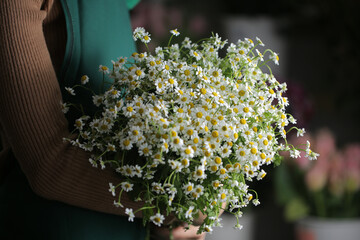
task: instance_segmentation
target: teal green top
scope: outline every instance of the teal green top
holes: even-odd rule
[[[102,73],[99,72],[99,65],[104,65],[112,69],[112,60],[116,61],[119,56],[129,57],[135,50],[135,44],[133,39],[128,8],[136,5],[139,0],[73,0],[61,0],[65,14],[67,26],[67,43],[64,61],[61,70],[58,74],[59,78],[65,86],[70,87],[78,83],[82,75],[88,75],[90,82],[89,84],[96,93],[102,92]],[[90,92],[77,89],[77,98],[84,107],[90,111],[92,108]],[[65,101],[67,101],[68,94],[64,94]],[[78,100],[71,99],[71,103]],[[93,114],[90,112],[85,112],[88,114]],[[64,92],[64,85],[62,89]]]
[[[46,200],[34,194],[19,166],[17,165],[0,187],[0,239],[75,240],[137,240],[145,238],[145,231],[141,220],[136,219],[135,222],[131,222],[125,217],[101,213],[80,208],[54,201]],[[135,50],[135,45],[133,40],[128,10],[136,4],[139,0],[61,0],[65,15],[67,30],[67,41],[65,57],[61,70],[58,74],[59,81],[67,86],[73,86],[84,73],[89,76],[93,89],[98,92],[102,82],[102,75],[98,70],[100,64],[111,67],[111,60],[116,60],[121,56],[130,56]]]

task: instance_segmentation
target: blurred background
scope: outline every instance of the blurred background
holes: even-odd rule
[[[360,70],[360,3],[355,0],[282,0],[262,1],[258,0],[244,1],[224,0],[220,1],[210,0],[142,0],[131,12],[133,27],[145,27],[151,34],[153,47],[167,42],[169,38],[169,30],[177,28],[183,37],[188,36],[194,41],[210,36],[212,32],[217,33],[223,38],[235,43],[238,39],[259,37],[267,47],[279,54],[280,66],[272,66],[273,72],[279,82],[287,81],[290,104],[289,112],[298,120],[298,126],[306,128],[308,134],[305,137],[315,143],[315,150],[323,156],[315,163],[303,165],[300,161],[292,162],[285,157],[284,164],[278,169],[271,166],[267,168],[268,174],[264,180],[253,184],[259,195],[261,204],[256,207],[251,207],[245,211],[243,222],[244,227],[241,234],[232,229],[235,219],[229,219],[227,214],[223,215],[224,227],[215,230],[207,239],[292,239],[321,239],[308,232],[299,233],[299,221],[309,216],[315,216],[324,219],[359,219],[360,157],[360,93],[360,74],[356,71]],[[360,239],[356,232],[350,239]],[[348,231],[342,239],[346,239],[346,235],[352,236]],[[360,222],[354,224],[360,230]]]

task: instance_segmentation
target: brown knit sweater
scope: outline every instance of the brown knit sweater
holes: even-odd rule
[[[55,73],[60,67],[64,56],[66,41],[66,32],[64,15],[59,0],[0,0],[0,130],[3,150],[0,154],[0,174],[5,174],[7,170],[5,167],[11,156],[15,156],[27,178],[33,191],[44,198],[60,201],[68,204],[102,212],[123,215],[124,209],[115,207],[113,203],[114,199],[109,192],[109,182],[117,183],[120,181],[111,170],[106,171],[91,167],[88,160],[89,154],[64,142],[61,138],[69,136],[67,121],[60,108],[61,94],[58,80]],[[123,194],[122,203],[126,206],[138,209],[141,204],[132,202]]]

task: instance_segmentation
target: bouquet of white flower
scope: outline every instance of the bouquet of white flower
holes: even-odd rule
[[[290,103],[282,95],[286,90],[286,83],[280,84],[271,73],[271,69],[268,65],[269,61],[278,64],[278,54],[268,49],[261,53],[256,47],[265,45],[257,37],[255,42],[248,38],[228,46],[221,58],[219,51],[227,44],[217,34],[195,44],[187,37],[179,44],[171,44],[172,38],[180,34],[176,29],[172,31],[168,46],[156,48],[155,52],[134,53],[129,59],[122,57],[113,62],[112,69],[101,65],[99,69],[106,77],[113,80],[111,87],[102,94],[93,96],[93,101],[99,111],[93,116],[83,116],[75,121],[75,131],[79,133],[76,140],[67,139],[72,143],[94,154],[90,161],[93,166],[110,166],[120,174],[119,183],[110,183],[110,192],[117,197],[113,204],[122,207],[121,198],[123,191],[127,192],[136,199],[140,199],[146,203],[142,209],[125,209],[131,222],[135,212],[142,211],[144,223],[152,222],[156,225],[161,226],[166,215],[174,214],[178,220],[191,224],[200,211],[206,216],[198,232],[211,232],[213,227],[219,224],[218,216],[224,202],[228,203],[228,211],[238,219],[242,214],[241,209],[251,202],[256,205],[260,204],[256,191],[248,189],[247,181],[260,180],[267,174],[261,167],[280,160],[279,151],[289,151],[296,157],[298,151],[294,146],[278,142],[286,137],[287,131],[294,129],[301,135],[305,130],[294,127],[285,130],[289,123],[297,123],[293,117],[285,112],[285,107]],[[137,28],[133,34],[134,40],[139,40],[146,44],[150,41],[150,34],[142,28]],[[307,149],[309,156],[316,158],[316,154]],[[87,83],[87,76],[83,76],[82,83]],[[234,227],[242,228],[238,222]]]

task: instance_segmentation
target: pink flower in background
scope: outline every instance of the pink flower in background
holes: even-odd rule
[[[328,172],[329,167],[328,162],[324,161],[320,164],[315,164],[310,170],[306,172],[305,178],[305,182],[308,188],[312,191],[318,191],[324,188],[327,182]]]
[[[329,190],[333,195],[338,196],[342,195],[344,191],[344,179],[345,159],[342,153],[341,152],[337,152],[332,156],[331,161],[329,165]]]
[[[335,138],[330,130],[326,128],[322,128],[317,134],[315,140],[315,144],[316,152],[319,153],[321,157],[319,157],[318,162],[324,161],[328,161],[329,158],[335,153],[336,149]]]
[[[346,145],[344,152],[345,160],[345,172],[344,170],[345,175],[346,189],[351,192],[359,191],[360,187],[360,144],[352,144],[347,146]]]
[[[318,131],[314,136],[306,132],[303,137],[297,137],[293,135],[289,138],[289,142],[295,146],[302,146],[308,141],[312,142],[312,146],[315,152],[319,153],[320,155],[317,160],[310,162],[302,152],[299,158],[294,159],[296,166],[304,172],[304,181],[307,187],[311,191],[319,191],[326,187],[334,196],[341,196],[345,191],[350,192],[355,192],[360,190],[360,144],[352,144],[348,145],[342,150],[337,149],[335,137],[329,129],[323,128]]]

